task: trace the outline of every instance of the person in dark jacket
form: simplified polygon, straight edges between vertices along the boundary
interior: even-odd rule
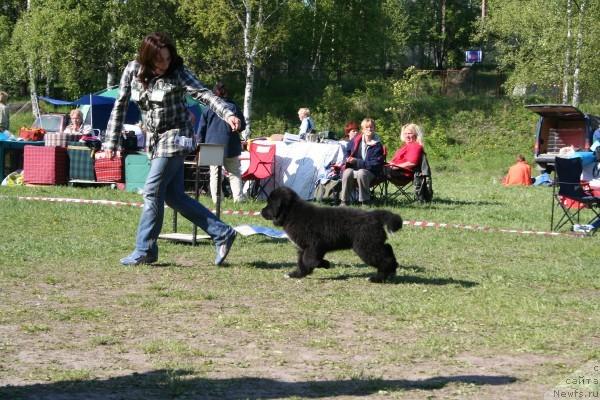
[[[243,201],[242,190],[242,185],[239,156],[242,149],[240,135],[239,133],[245,129],[245,120],[237,105],[228,97],[228,92],[224,83],[218,82],[213,89],[213,93],[227,103],[228,107],[240,121],[240,128],[236,131],[232,131],[230,125],[222,119],[213,111],[207,107],[203,112],[200,119],[199,128],[199,139],[201,143],[221,144],[225,145],[225,152],[224,165],[225,169],[229,175],[229,181],[234,202],[239,202]],[[210,189],[213,202],[217,202],[218,177],[218,166],[210,166]]]
[[[379,138],[375,133],[375,121],[369,118],[365,118],[361,123],[361,133],[354,138],[350,144],[345,164],[345,168],[342,174],[342,186],[340,197],[342,206],[349,204],[352,198],[355,188],[358,187],[358,200],[360,204],[370,204],[370,184],[377,176],[381,175],[385,159],[383,146]]]

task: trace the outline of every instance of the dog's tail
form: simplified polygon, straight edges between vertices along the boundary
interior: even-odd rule
[[[371,213],[384,225],[389,232],[395,232],[401,229],[403,224],[402,218],[398,215],[388,211],[384,210],[375,210]]]

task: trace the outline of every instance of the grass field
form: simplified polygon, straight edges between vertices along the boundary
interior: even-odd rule
[[[549,188],[503,188],[499,183],[501,173],[434,170],[435,201],[430,205],[412,204],[392,207],[410,224],[389,238],[401,267],[393,284],[371,284],[365,279],[374,272],[349,251],[331,253],[328,258],[335,266],[299,281],[283,278],[296,262],[293,244],[260,236],[238,237],[224,267],[214,267],[214,247],[206,241],[195,247],[161,241],[158,264],[125,269],[117,261],[132,249],[140,209],[136,208],[17,200],[18,195],[140,201],[140,195],[102,189],[25,187],[0,189],[1,252],[0,263],[0,399],[423,399],[528,399],[559,398],[570,390],[598,391],[598,386],[566,388],[564,383],[571,374],[597,379],[600,362],[600,275],[598,271],[599,237],[506,233],[498,229],[549,231],[551,193]],[[422,228],[409,223],[422,220],[450,224],[471,224],[492,229]],[[234,226],[244,224],[271,226],[259,217],[224,215],[223,219]],[[262,202],[248,202],[241,209],[260,210]],[[170,231],[171,212],[167,212],[164,231]],[[239,208],[226,201],[224,209]]]

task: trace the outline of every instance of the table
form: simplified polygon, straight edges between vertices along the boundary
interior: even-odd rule
[[[13,172],[10,166],[5,172],[6,152],[11,151],[15,153],[17,162],[15,166],[17,170],[23,167],[23,151],[25,145],[43,146],[45,141],[20,141],[0,140],[0,181],[4,179],[9,173]]]
[[[266,189],[269,191],[276,187],[285,186],[292,188],[303,199],[310,200],[314,198],[315,183],[319,177],[324,176],[326,167],[332,162],[339,163],[343,161],[344,155],[343,146],[336,142],[325,143],[303,142],[293,142],[289,143],[280,141],[257,140],[257,143],[276,145],[275,178],[273,185]],[[240,156],[242,173],[247,169],[249,162],[247,153]]]

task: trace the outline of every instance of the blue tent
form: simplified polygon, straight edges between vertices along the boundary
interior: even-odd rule
[[[81,107],[80,108],[89,110],[86,114],[84,123],[90,125],[95,129],[106,130],[110,115],[115,102],[115,98],[99,95],[87,94],[72,103]],[[125,123],[130,124],[137,124],[141,118],[139,109],[135,103],[130,100],[125,119]]]
[[[200,117],[205,106],[190,96],[186,94],[186,105],[188,110],[194,115],[195,119],[194,130],[197,131],[200,121]],[[94,93],[96,94],[94,95],[106,97],[115,98],[119,95],[119,89],[117,86]],[[129,107],[131,109],[131,103]]]
[[[93,130],[95,128],[105,132],[114,103],[119,93],[119,88],[110,88],[91,94],[87,94],[74,101],[67,101],[41,96],[38,98],[48,103],[57,106],[79,106],[84,115],[84,124],[92,126]],[[186,96],[186,104],[189,111],[194,114],[196,122],[193,129],[197,130],[200,121],[200,117],[203,110],[204,106],[190,96]],[[130,101],[125,119],[125,123],[130,124],[137,124],[141,118],[139,109],[134,102]]]
[[[87,94],[74,101],[67,101],[41,96],[39,98],[47,103],[58,106],[79,106],[84,115],[84,124],[92,126],[93,130],[95,128],[105,132],[115,100],[115,98],[104,96],[91,94]],[[134,103],[130,101],[125,119],[125,123],[132,124],[136,124],[140,119],[140,113],[138,108]]]

